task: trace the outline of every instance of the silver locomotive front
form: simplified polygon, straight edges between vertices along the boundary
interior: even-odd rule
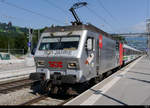
[[[83,47],[86,40],[85,41],[86,38],[87,30],[78,30],[80,31],[56,32],[52,33],[48,32],[47,33],[43,33],[38,44],[34,57],[36,65],[36,73],[34,73],[30,75],[30,79],[41,80],[49,80],[53,81],[50,83],[55,84],[63,84],[61,83],[73,84],[79,82],[84,82],[86,79],[82,77],[83,73],[81,67],[83,63],[81,58],[82,52],[84,47]]]

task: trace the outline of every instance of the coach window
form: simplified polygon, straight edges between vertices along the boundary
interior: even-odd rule
[[[93,46],[94,40],[92,37],[88,37],[85,45],[86,49],[89,51],[93,50]]]

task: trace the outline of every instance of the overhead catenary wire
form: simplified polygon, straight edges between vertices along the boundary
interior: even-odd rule
[[[64,9],[59,6],[58,6],[52,2],[48,0],[41,0],[44,1],[49,4],[49,5],[54,7],[66,14],[67,13],[68,15],[68,12],[64,10]]]
[[[1,15],[0,16],[2,18],[6,18],[7,19],[12,18],[10,19],[15,19],[16,17],[5,15],[7,14],[3,14]]]
[[[97,0],[99,5],[103,8],[110,17],[120,25],[121,25],[120,22],[115,18],[117,17],[114,17],[110,11],[107,10],[109,9],[106,9],[102,2],[100,1],[102,0]]]
[[[100,19],[106,24],[110,27],[110,29],[114,30],[113,29],[113,28],[103,17],[98,14],[93,10],[87,6],[85,6],[90,12]]]
[[[0,2],[8,5],[12,7],[19,8],[17,9],[23,10],[27,12],[31,13],[35,15],[37,15],[41,17],[45,18],[52,21],[62,23],[60,24],[65,24],[59,20],[53,18],[42,14],[37,12],[35,12],[31,10],[24,8],[20,6],[18,6],[9,2],[3,1],[5,0],[0,0]]]
[[[22,18],[21,19],[17,17],[11,16],[4,14],[0,15],[1,20],[2,19],[8,19],[15,20],[19,21],[17,20],[24,21],[28,21],[29,23],[29,20]],[[31,26],[31,24],[27,23],[26,22],[26,26]],[[46,25],[41,24],[40,25],[44,27]]]
[[[69,12],[65,10],[59,6],[53,3],[52,1],[48,0],[41,0],[43,1],[49,5],[49,6],[53,6],[55,8],[61,11],[64,15],[68,14],[69,15]],[[70,22],[68,22],[68,17],[67,19],[68,16],[66,16],[65,24],[68,25],[69,25]]]

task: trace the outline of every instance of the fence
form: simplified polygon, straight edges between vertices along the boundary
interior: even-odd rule
[[[0,49],[0,60],[8,60],[12,58],[20,58],[24,56],[24,49]]]

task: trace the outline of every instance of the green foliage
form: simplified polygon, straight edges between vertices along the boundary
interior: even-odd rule
[[[24,49],[24,53],[26,54],[28,49],[27,42],[28,44],[28,28],[25,28],[14,26],[13,27],[11,22],[7,23],[9,24],[4,23],[0,23],[0,49],[8,49],[8,45],[9,45],[9,49]],[[31,50],[37,46],[38,40],[38,30],[34,30],[32,40],[32,46]],[[47,27],[40,29],[40,33],[42,33]]]
[[[0,34],[0,49],[8,49],[8,45],[9,45],[9,49],[24,49],[25,53],[27,53],[27,35],[20,34],[19,36],[11,36],[13,37],[6,35],[8,34],[3,35],[5,34],[1,35],[1,32]]]
[[[25,53],[27,53],[28,46],[27,45],[28,39],[27,41],[27,36],[23,35],[21,36],[17,36],[14,41],[15,45],[13,46],[17,49],[24,49]]]
[[[14,26],[13,27],[11,22],[7,23],[9,24],[4,23],[0,23],[0,32],[7,33],[13,34],[12,33],[16,35],[22,33],[26,33],[29,31],[27,30],[29,29],[20,27]]]
[[[8,24],[4,23],[0,23],[0,49],[8,49],[8,45],[9,47],[9,49],[24,49],[25,54],[27,51],[27,34],[28,30],[27,28],[23,28],[14,26],[13,27],[10,21]]]
[[[117,35],[114,36],[113,34],[112,38],[123,43],[127,43],[125,39],[125,37]]]

